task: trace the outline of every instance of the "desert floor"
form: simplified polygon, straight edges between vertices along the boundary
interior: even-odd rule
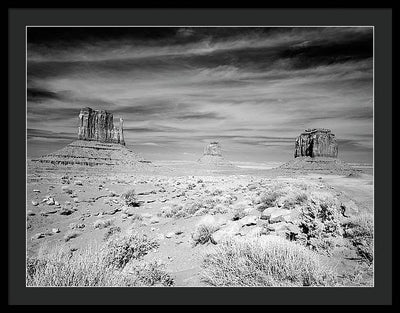
[[[210,198],[219,199],[218,203],[225,206],[226,211],[214,212],[215,219],[232,223],[233,208],[239,204],[247,207],[246,215],[254,218],[235,235],[245,236],[264,223],[254,203],[254,198],[271,185],[290,186],[298,184],[329,193],[344,203],[351,202],[357,207],[358,213],[373,213],[373,177],[371,171],[365,170],[354,176],[315,173],[311,174],[283,171],[276,169],[267,170],[240,168],[223,170],[202,168],[195,164],[169,165],[164,163],[149,171],[131,172],[127,169],[83,168],[82,167],[46,165],[27,162],[27,218],[26,222],[27,256],[34,256],[55,246],[63,246],[77,253],[84,247],[95,242],[102,242],[108,228],[94,228],[103,220],[111,220],[112,225],[120,227],[122,231],[133,230],[144,233],[159,240],[159,247],[146,255],[144,260],[161,260],[174,279],[175,286],[207,286],[200,278],[202,256],[213,249],[215,244],[211,243],[194,245],[192,235],[198,223],[205,217],[201,214],[177,218],[164,216],[163,212],[175,205],[184,205],[200,202]],[[323,256],[324,260],[335,268],[346,285],[373,286],[373,270],[362,270],[364,265],[360,263],[354,249],[345,245],[336,249],[328,256]],[[127,208],[120,196],[130,189],[135,189],[140,206]],[[73,229],[80,233],[77,237],[66,240],[65,235]]]

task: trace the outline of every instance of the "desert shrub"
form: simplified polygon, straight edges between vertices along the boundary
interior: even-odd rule
[[[317,254],[304,247],[276,236],[264,236],[248,239],[233,239],[223,242],[215,247],[214,252],[206,254],[203,260],[201,276],[203,281],[213,286],[322,286],[334,284],[334,275],[331,269],[322,264]]]
[[[259,200],[259,205],[257,206],[257,210],[261,212],[270,207],[272,207],[276,205],[276,201],[281,195],[281,193],[277,191],[269,191],[267,192],[263,192],[260,196]]]
[[[342,237],[342,229],[340,219],[340,212],[337,207],[327,202],[321,202],[319,203],[315,203],[302,207],[298,225],[301,232],[297,237],[300,242],[316,251],[329,253],[334,248],[336,239]]]
[[[204,244],[210,242],[215,244],[215,243],[212,237],[212,234],[219,229],[219,225],[216,223],[214,219],[210,218],[207,218],[200,221],[195,230],[192,234],[192,238],[195,246],[198,244]]]
[[[294,209],[296,205],[303,205],[308,201],[308,197],[306,193],[302,192],[303,193],[296,193],[293,195],[288,197],[284,202],[282,208],[287,209]]]
[[[208,214],[227,213],[228,211],[227,207],[221,204],[219,197],[210,197],[212,198],[199,199],[195,202],[186,204],[185,206],[175,204],[171,207],[167,207],[162,209],[163,210],[156,215],[169,218],[183,218],[193,216],[199,216]]]
[[[143,220],[143,216],[137,213],[135,213],[130,216],[131,222],[137,221],[141,221]]]
[[[111,226],[104,235],[103,240],[106,241],[112,236],[117,233],[120,233],[121,232],[121,228],[117,226]]]
[[[134,274],[135,280],[135,286],[153,286],[157,285],[166,286],[174,286],[174,281],[171,275],[164,270],[164,264],[160,262],[156,261],[152,261],[150,262],[140,263],[134,266],[130,269],[130,273]]]
[[[47,254],[43,256],[33,257],[27,259],[26,282],[27,286],[90,286],[94,287],[99,286],[151,286],[157,284],[161,284],[165,286],[169,286],[173,285],[173,281],[160,264],[154,262],[147,265],[146,263],[139,263],[136,268],[142,268],[141,272],[136,271],[132,272],[125,269],[120,269],[110,266],[105,262],[107,253],[107,249],[103,246],[91,245],[80,252],[72,254],[60,247],[55,248]]]
[[[122,268],[131,260],[140,258],[145,255],[151,250],[158,247],[158,242],[149,238],[144,234],[132,233],[128,234],[119,236],[114,236],[109,239],[107,247],[107,253],[105,257],[105,262],[109,265],[118,268]]]
[[[140,202],[138,200],[136,193],[134,189],[131,189],[122,194],[122,198],[127,206],[138,207],[140,206]]]
[[[233,213],[232,220],[238,220],[248,215],[248,212],[246,211],[247,207],[243,204],[237,204],[234,208]]]
[[[349,239],[352,244],[356,249],[359,256],[367,263],[372,264],[373,260],[373,242],[374,234],[373,219],[371,215],[367,214],[364,214],[359,216],[351,218],[343,224],[344,232],[344,237]]]
[[[74,230],[70,231],[68,231],[64,236],[64,237],[65,242],[69,242],[68,241],[81,235],[82,233],[82,232]]]
[[[163,217],[172,218],[176,218],[188,216],[187,215],[182,205],[174,204],[173,203],[172,207],[165,207],[161,209],[161,213],[160,211],[157,215]]]
[[[93,227],[96,229],[103,229],[108,227],[112,225],[113,225],[114,221],[113,219],[109,219],[105,220],[99,219],[100,220],[96,220],[93,224]]]

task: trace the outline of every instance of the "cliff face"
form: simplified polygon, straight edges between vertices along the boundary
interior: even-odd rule
[[[83,140],[92,140],[102,142],[117,143],[125,145],[123,131],[123,121],[121,118],[119,127],[114,126],[113,121],[113,114],[107,111],[102,111],[94,110],[90,108],[84,108],[80,110],[79,118],[78,139]]]
[[[295,147],[294,158],[307,156],[312,158],[316,157],[329,157],[336,158],[338,154],[338,145],[336,141],[335,135],[331,133],[330,129],[308,129],[296,138]]]

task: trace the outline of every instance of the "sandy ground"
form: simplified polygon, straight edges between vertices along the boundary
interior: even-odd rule
[[[318,184],[324,189],[353,200],[359,207],[361,211],[373,212],[373,176],[367,173],[363,173],[354,177],[320,174],[300,174],[275,170],[266,170],[243,168],[221,170],[198,167],[193,164],[173,165],[159,165],[158,170],[151,173],[134,173],[126,169],[119,171],[94,168],[89,169],[76,167],[38,165],[28,161],[27,176],[27,255],[34,255],[53,246],[64,245],[73,249],[78,249],[102,240],[107,229],[95,229],[94,224],[96,220],[112,219],[115,226],[119,226],[123,231],[133,229],[158,239],[160,243],[159,248],[145,256],[145,260],[162,260],[166,265],[166,269],[174,276],[176,286],[204,286],[199,277],[202,255],[211,249],[213,245],[198,245],[194,247],[191,235],[201,216],[177,219],[158,216],[164,207],[176,204],[183,204],[197,201],[217,191],[223,196],[232,194],[236,196],[234,203],[244,202],[251,203],[251,184],[262,186],[271,182],[282,182],[290,184],[299,181],[309,184]],[[143,217],[141,221],[126,217],[120,210],[122,206],[120,195],[133,188],[142,204],[134,211]],[[328,260],[344,270],[357,266],[350,251],[337,253]],[[81,235],[66,242],[63,237],[74,225],[78,225]],[[57,204],[47,204],[46,199],[53,197]],[[219,215],[223,218],[230,219],[232,212]],[[63,216],[64,208],[69,208],[72,213]],[[251,214],[261,214],[254,209]],[[36,238],[37,234],[43,234],[42,238]],[[72,193],[68,194],[65,189],[70,189]],[[59,232],[53,232],[57,228]]]

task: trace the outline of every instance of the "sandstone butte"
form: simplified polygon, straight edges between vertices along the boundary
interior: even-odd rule
[[[329,129],[319,128],[313,128],[311,129],[307,129],[303,132],[295,139],[294,152],[294,159],[280,166],[281,169],[287,169],[297,171],[326,172],[338,174],[346,174],[353,173],[355,170],[346,163],[339,159],[338,158],[338,144],[335,136]]]
[[[234,167],[234,165],[225,159],[222,155],[222,150],[221,146],[218,141],[213,141],[206,145],[204,149],[203,156],[197,162],[203,165],[213,166],[224,167]]]
[[[111,166],[118,165],[127,166],[131,168],[140,168],[152,166],[149,161],[147,161],[126,147],[125,144],[123,129],[123,121],[121,117],[119,120],[119,126],[114,126],[113,119],[113,114],[104,110],[95,110],[87,107],[81,109],[78,118],[78,139],[59,150],[36,159],[32,159],[33,162],[44,163],[48,163],[56,165]]]

